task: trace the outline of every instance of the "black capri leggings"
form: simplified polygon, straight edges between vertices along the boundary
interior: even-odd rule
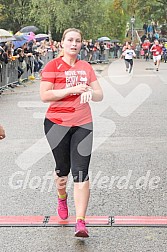
[[[92,148],[93,134],[93,124],[91,123],[80,126],[68,127],[59,125],[52,122],[48,119],[45,119],[44,123],[44,127],[45,133],[53,154],[56,163],[56,167],[55,169],[56,173],[59,177],[68,176],[71,168],[71,170],[74,182],[81,182],[89,180],[88,171],[90,160]]]
[[[129,68],[129,74],[131,72],[133,65],[133,59],[125,59],[125,63],[127,70]],[[128,67],[130,66],[130,68]]]

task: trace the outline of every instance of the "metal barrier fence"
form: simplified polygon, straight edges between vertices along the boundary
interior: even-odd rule
[[[17,59],[10,61],[6,64],[4,62],[0,62],[0,94],[5,90],[18,85],[19,83],[18,69],[19,67],[23,70],[23,74],[21,76],[22,81],[25,81],[29,79],[33,79],[35,73],[34,72],[34,68],[35,56],[30,56],[32,57],[26,57],[24,61],[25,61],[24,64]],[[102,53],[98,50],[90,52],[87,52],[83,49],[81,49],[80,54],[79,52],[78,58],[82,60],[85,60],[92,64],[101,63],[108,63],[109,61],[109,57],[111,57],[109,50],[110,49],[105,49]],[[48,62],[56,56],[57,55],[54,55],[52,50],[48,50],[45,56],[40,56],[40,60],[43,62],[43,66],[45,66],[47,62]]]
[[[7,64],[3,62],[0,62],[0,94],[5,90],[18,84],[19,84],[18,73],[18,69],[19,67],[22,69],[23,73],[21,76],[22,81],[24,81],[28,80],[32,75],[33,78],[34,74],[34,65],[35,57],[33,56],[31,57],[26,57],[24,60],[24,65],[23,63],[18,61],[18,59],[13,60],[8,62]],[[40,58],[43,63],[43,66],[45,66],[47,62],[49,62],[52,58],[53,60],[53,52],[49,50],[46,54],[45,56],[41,56]]]
[[[4,90],[6,87],[12,83],[14,83],[18,82],[17,72],[17,68],[18,62],[12,62],[14,61],[10,62],[8,63],[10,64],[5,64],[4,62],[0,62],[0,91]]]
[[[91,53],[89,50],[89,52],[85,49],[81,49],[80,53],[78,57],[79,57],[79,59],[88,61],[89,62],[93,64],[102,63],[108,63],[109,61],[109,48],[108,48],[103,51],[98,50],[94,51],[92,49]]]

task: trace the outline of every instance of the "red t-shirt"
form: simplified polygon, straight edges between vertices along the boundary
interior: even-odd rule
[[[162,51],[162,46],[158,45],[153,45],[151,49],[152,53],[153,51],[153,56],[156,56],[161,55]]]
[[[150,41],[146,42],[142,44],[142,48],[145,50],[148,50],[150,46],[151,43],[149,42]]]
[[[95,81],[97,79],[93,69],[91,65],[87,61],[78,60],[73,67],[64,62],[61,57],[54,59],[47,63],[42,72],[42,81],[45,81],[53,83],[53,89],[56,90],[62,89],[74,86],[79,85],[85,84],[89,86],[91,82]],[[86,124],[92,122],[92,117],[90,108],[89,103],[80,104],[80,95],[76,94],[72,94],[60,100],[51,102],[49,107],[46,113],[46,118],[57,124],[64,126],[77,126]]]

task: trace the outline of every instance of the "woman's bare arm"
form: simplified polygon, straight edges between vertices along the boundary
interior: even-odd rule
[[[42,101],[47,103],[48,102],[57,101],[62,99],[69,95],[73,94],[73,93],[77,94],[81,94],[86,91],[87,91],[87,85],[79,85],[72,87],[56,90],[53,89],[53,83],[45,81],[41,81],[40,86],[40,96]]]
[[[92,101],[98,102],[99,101],[103,100],[103,92],[101,87],[97,79],[96,81],[95,81],[91,83],[90,84],[91,89],[93,90],[92,95]]]
[[[5,131],[1,125],[0,126],[0,140],[4,138],[5,138]]]

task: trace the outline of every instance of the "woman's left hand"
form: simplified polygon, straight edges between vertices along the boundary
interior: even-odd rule
[[[1,141],[4,137],[5,139],[5,131],[1,125],[0,126],[0,139]]]
[[[89,90],[87,91],[82,93],[80,97],[80,103],[86,103],[90,101],[91,99],[92,101],[92,91],[94,90]]]

